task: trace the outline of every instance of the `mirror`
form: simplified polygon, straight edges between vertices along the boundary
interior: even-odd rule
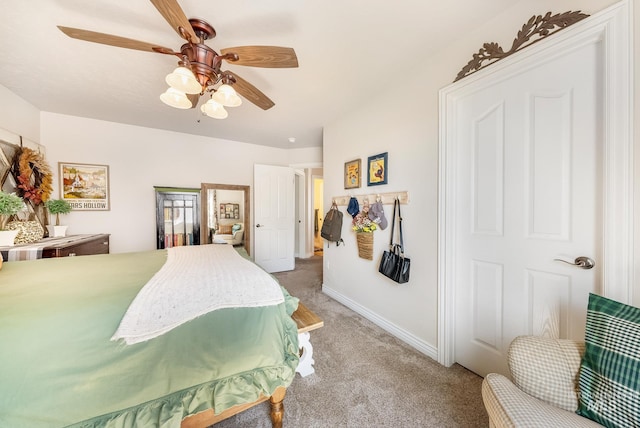
[[[220,236],[222,232],[227,232],[226,228],[238,223],[242,223],[244,232],[241,243],[236,245],[243,245],[248,254],[251,254],[250,199],[250,187],[241,185],[218,184],[210,183],[201,183],[201,205],[202,209],[201,224],[201,244],[207,244],[213,242],[214,236]]]

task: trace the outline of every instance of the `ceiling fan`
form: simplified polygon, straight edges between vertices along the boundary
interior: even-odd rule
[[[150,0],[163,17],[186,43],[182,45],[179,52],[159,45],[118,36],[80,29],[58,26],[61,31],[72,38],[113,46],[177,56],[180,60],[174,72],[168,75],[166,80],[170,87],[160,98],[165,103],[177,108],[193,108],[198,104],[199,98],[207,92],[211,93],[211,99],[201,106],[202,112],[212,117],[221,119],[227,117],[227,113],[223,106],[232,107],[242,104],[239,94],[262,109],[266,110],[274,106],[274,102],[254,86],[233,72],[221,69],[223,61],[239,65],[272,68],[290,68],[299,67],[295,52],[292,48],[273,46],[243,46],[222,49],[219,54],[204,43],[217,35],[214,28],[204,20],[187,18],[177,0]]]

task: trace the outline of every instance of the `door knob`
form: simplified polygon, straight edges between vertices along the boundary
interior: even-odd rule
[[[572,262],[560,259],[554,259],[554,261],[558,261],[572,265],[584,269],[592,269],[595,265],[595,261],[592,259],[588,257],[584,256],[579,256]]]
[[[264,225],[258,224],[256,224],[257,229],[258,228],[263,226]]]

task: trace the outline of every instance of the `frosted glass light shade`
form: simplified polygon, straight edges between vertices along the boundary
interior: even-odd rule
[[[201,106],[201,111],[210,117],[218,119],[224,119],[228,117],[228,113],[221,104],[212,99],[211,99]]]
[[[186,96],[185,93],[179,91],[171,87],[166,90],[167,91],[160,95],[160,99],[166,104],[172,107],[182,109],[188,109],[192,107],[192,104]]]
[[[236,107],[242,105],[242,100],[237,94],[234,88],[227,84],[222,84],[215,92],[212,98],[217,102],[227,107]]]
[[[202,87],[195,77],[192,71],[185,67],[181,66],[176,68],[173,72],[167,75],[165,80],[169,86],[184,93],[191,94],[198,94],[202,91]]]

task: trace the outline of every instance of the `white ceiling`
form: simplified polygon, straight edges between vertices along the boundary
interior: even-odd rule
[[[284,148],[322,146],[322,126],[375,95],[378,86],[393,84],[393,78],[427,60],[429,55],[512,4],[512,0],[471,1],[387,0],[233,0],[178,0],[187,17],[206,19],[216,30],[218,36],[206,43],[216,51],[226,47],[249,45],[272,45],[294,47],[300,66],[292,69],[267,69],[228,65],[222,68],[233,71],[258,88],[275,102],[275,107],[265,111],[246,101],[240,107],[230,108],[227,120],[215,120],[202,115],[198,109],[178,110],[164,105],[158,98],[167,86],[163,78],[177,66],[177,57],[90,43],[69,38],[57,29],[57,25],[79,28],[131,38],[179,50],[183,42],[148,0],[2,0],[0,7],[0,83],[41,110],[58,113]],[[296,143],[289,143],[289,137],[296,137]],[[453,79],[458,70],[451,70]]]

